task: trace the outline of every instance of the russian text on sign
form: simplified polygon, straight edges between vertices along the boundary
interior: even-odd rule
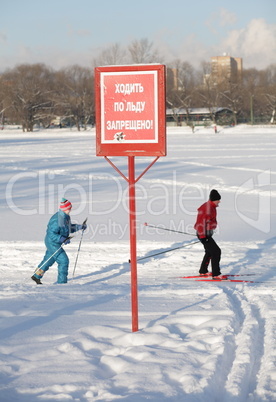
[[[115,84],[115,93],[121,93],[125,95],[128,95],[134,93],[140,93],[144,92],[144,89],[141,83],[132,83],[130,84]]]
[[[121,130],[125,129],[126,130],[133,130],[135,131],[148,129],[146,130],[152,129],[153,125],[153,120],[117,120],[115,121],[107,121],[106,128],[107,126],[107,130]]]
[[[124,110],[128,112],[142,113],[145,109],[146,102],[144,101],[140,101],[136,102],[127,102],[126,105],[126,110],[124,102],[114,102],[114,111],[117,112],[123,112]]]

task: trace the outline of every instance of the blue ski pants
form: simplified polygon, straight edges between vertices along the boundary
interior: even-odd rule
[[[68,270],[69,264],[69,259],[66,253],[62,247],[54,256],[52,256],[55,252],[61,246],[54,245],[50,242],[45,239],[45,243],[47,248],[44,258],[38,266],[38,268],[43,267],[34,275],[41,279],[46,271],[56,262],[58,265],[58,272],[57,283],[67,283]]]

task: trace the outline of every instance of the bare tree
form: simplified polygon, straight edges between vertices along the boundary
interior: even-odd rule
[[[242,85],[238,83],[233,83],[230,81],[226,81],[228,82],[225,82],[220,91],[221,97],[221,102],[222,102],[226,103],[226,107],[227,107],[232,111],[233,115],[234,124],[236,125],[237,123],[237,118],[240,113],[242,110],[243,101],[243,97],[244,93]]]
[[[128,50],[130,57],[130,62],[136,64],[160,63],[162,60],[162,58],[159,53],[158,50],[153,48],[153,43],[148,41],[149,40],[145,38],[140,40],[135,40],[128,46]]]
[[[276,64],[270,66],[266,69],[267,75],[267,85],[265,89],[264,87],[264,95],[267,102],[267,107],[271,117],[269,122],[275,124],[276,120]]]
[[[107,48],[102,51],[98,57],[94,59],[93,64],[96,68],[96,66],[115,65],[124,64],[126,61],[126,51],[122,49],[120,45],[116,43]]]
[[[74,65],[58,72],[56,75],[56,83],[57,87],[56,96],[56,109],[60,116],[70,118],[74,123],[79,131],[80,131],[82,125],[86,129],[88,121],[92,119],[94,106],[94,89],[92,72],[90,69],[81,67],[77,65]]]
[[[6,99],[6,96],[7,92],[5,86],[6,86],[4,80],[2,76],[0,76],[0,124],[1,128],[3,128],[5,119],[5,111],[9,104]]]
[[[201,64],[201,67],[198,74],[199,78],[197,89],[198,95],[197,99],[197,103],[198,107],[204,107],[208,109],[210,115],[213,122],[216,123],[216,111],[217,107],[221,106],[220,103],[220,94],[221,88],[213,78],[211,71],[211,63],[203,61]]]
[[[41,121],[46,116],[53,115],[53,104],[52,100],[53,92],[53,73],[49,68],[42,64],[29,65],[25,64],[24,65],[20,65],[2,75],[2,86],[4,89],[4,93],[6,116],[12,120],[22,124],[23,131],[33,131],[34,124]]]
[[[189,124],[190,118],[190,110],[193,106],[193,103],[195,91],[195,71],[191,64],[187,62],[177,60],[171,63],[167,71],[167,103],[173,110],[176,108],[184,108],[186,112],[186,116],[187,124]]]
[[[243,102],[242,109],[240,114],[244,116],[246,121],[249,120],[253,123],[257,120],[265,122],[271,121],[273,124],[275,121],[276,97],[276,65],[270,65],[267,69],[259,70],[252,68],[244,70],[243,77]]]
[[[276,92],[274,89],[274,94],[268,94],[268,93],[265,95],[268,103],[268,106],[271,111],[271,115],[270,122],[271,124],[275,124],[276,122]]]

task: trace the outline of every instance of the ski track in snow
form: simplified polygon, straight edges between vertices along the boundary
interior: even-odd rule
[[[0,325],[0,402],[45,402],[49,401],[100,402],[116,401],[133,402],[274,402],[276,398],[276,351],[275,342],[276,324],[275,277],[276,243],[275,230],[275,131],[266,131],[259,143],[252,127],[246,128],[249,140],[242,135],[243,131],[238,127],[217,138],[206,129],[203,134],[182,136],[179,129],[170,129],[168,157],[161,160],[143,179],[142,184],[149,189],[148,199],[158,195],[164,185],[172,197],[184,187],[188,196],[187,211],[191,206],[188,200],[197,195],[195,189],[209,189],[209,185],[218,185],[223,197],[218,220],[234,234],[235,241],[224,233],[217,239],[222,251],[222,273],[251,274],[256,283],[208,283],[179,279],[180,275],[190,275],[197,272],[203,253],[201,244],[189,245],[193,241],[177,234],[161,238],[161,229],[145,239],[140,235],[138,242],[138,257],[149,257],[138,263],[139,315],[139,332],[131,333],[129,243],[116,237],[114,242],[104,233],[94,242],[85,233],[74,280],[72,274],[80,237],[79,233],[66,248],[71,264],[68,285],[55,285],[57,269],[54,265],[45,275],[42,286],[38,286],[29,279],[36,265],[42,259],[45,249],[43,242],[45,227],[38,231],[43,215],[21,218],[8,209],[4,201],[5,185],[15,173],[38,172],[52,175],[57,181],[50,184],[63,182],[69,189],[72,182],[85,183],[92,160],[94,186],[93,200],[86,200],[100,207],[116,198],[117,187],[109,167],[100,158],[94,158],[95,150],[88,147],[95,132],[77,134],[69,132],[66,140],[60,132],[41,134],[42,146],[37,139],[37,133],[20,135],[6,132],[0,134],[5,143],[0,152],[7,161],[2,162],[0,186],[2,190],[1,216],[8,225],[2,233],[0,244]],[[252,226],[241,229],[241,223],[234,214],[232,199],[243,183],[269,170],[271,186],[249,188],[241,204],[242,211],[253,210],[258,196],[271,199],[271,229],[267,232],[257,231],[258,240],[252,240]],[[30,178],[16,187],[16,204],[37,207],[38,200],[35,185]],[[160,216],[142,215],[141,220],[159,224]],[[117,209],[110,217],[124,221],[126,212]],[[187,247],[150,258],[150,255],[183,245]],[[95,229],[101,218],[95,214],[88,218]],[[137,164],[137,170],[143,170],[151,158]],[[175,206],[175,217],[177,221],[183,218],[183,211],[178,212]],[[32,233],[33,239],[25,240],[26,226]],[[9,233],[21,236],[18,241],[10,240]],[[115,157],[116,164],[121,168],[126,163]],[[75,219],[83,221],[85,211]],[[140,200],[138,191],[139,204],[143,202],[143,193]]]

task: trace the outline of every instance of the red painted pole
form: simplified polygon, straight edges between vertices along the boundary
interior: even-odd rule
[[[135,161],[134,156],[128,156],[129,190],[129,212],[130,234],[130,249],[131,271],[131,292],[132,314],[132,332],[138,331],[138,303],[137,280],[137,259],[136,236],[136,212],[135,189]]]

